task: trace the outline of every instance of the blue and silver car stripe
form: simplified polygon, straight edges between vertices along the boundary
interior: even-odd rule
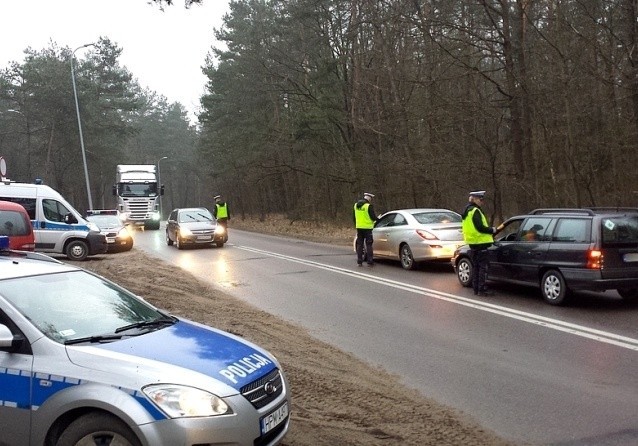
[[[88,384],[93,382],[64,376],[41,373],[35,373],[32,403],[30,401],[30,389],[31,375],[29,371],[9,368],[0,368],[0,406],[36,410],[49,398],[56,393],[76,385]],[[167,418],[141,391],[120,387],[114,387],[130,395],[156,420],[162,420]]]
[[[45,221],[45,227],[43,228],[40,227],[40,220],[31,220],[34,229],[39,230],[67,230],[71,229],[81,231],[90,231],[88,225],[84,224],[69,224],[61,222],[57,222]]]
[[[0,405],[7,407],[26,409],[30,409],[30,372],[23,370],[7,368],[0,368]]]

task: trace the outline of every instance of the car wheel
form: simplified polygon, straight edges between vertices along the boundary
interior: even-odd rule
[[[178,250],[180,250],[184,249],[184,246],[182,242],[181,244],[179,233],[176,233],[175,246],[176,246]]]
[[[173,242],[170,237],[169,234],[168,229],[166,232],[166,242],[168,246],[172,246],[173,244]]]
[[[130,430],[126,424],[119,419],[109,414],[101,413],[89,413],[78,418],[70,424],[62,433],[55,445],[60,446],[93,445],[102,445],[108,444],[122,446],[140,446],[141,444],[135,434]]]
[[[457,261],[456,267],[457,277],[459,281],[463,287],[470,287],[472,284],[472,273],[473,275],[472,265],[469,259],[465,257],[463,257]]]
[[[623,299],[630,301],[638,301],[638,288],[618,288],[617,291]]]
[[[218,248],[222,248],[224,246],[224,242],[217,242],[216,245]]]
[[[70,260],[79,261],[85,260],[88,255],[89,249],[87,243],[81,240],[74,240],[69,243],[66,248],[66,255]]]
[[[412,270],[416,268],[416,263],[413,256],[411,249],[408,244],[403,244],[400,249],[400,260],[402,267],[406,270]]]
[[[548,270],[543,276],[541,282],[541,292],[544,300],[551,305],[562,305],[566,303],[570,294],[563,277],[559,271],[555,270]]]

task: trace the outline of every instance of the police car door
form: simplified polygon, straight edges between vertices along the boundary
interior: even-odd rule
[[[33,358],[29,351],[21,352],[12,352],[10,347],[0,346],[0,441],[3,445],[20,446],[29,443],[31,415],[31,382]],[[8,336],[13,336],[8,327],[8,318],[0,309],[0,338],[6,340]]]
[[[74,226],[65,222],[64,217],[71,212],[61,203],[54,199],[43,198],[40,204],[42,212],[40,213],[39,218],[34,229],[39,235],[39,240],[36,240],[36,251],[63,253],[64,243],[68,237],[70,231],[75,230]]]

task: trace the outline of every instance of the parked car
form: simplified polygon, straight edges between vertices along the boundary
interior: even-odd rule
[[[108,246],[108,252],[128,251],[133,248],[134,242],[132,233],[129,229],[123,222],[117,209],[111,210],[91,210],[87,211],[87,220],[96,224],[101,232],[106,238]]]
[[[35,251],[35,237],[31,221],[27,212],[24,207],[19,204],[7,201],[0,201],[0,235],[8,236],[10,249],[30,251]]]
[[[166,243],[170,246],[174,244],[178,249],[182,249],[188,245],[204,245],[222,247],[226,240],[224,227],[219,224],[207,208],[182,208],[174,209],[169,215],[166,226]]]
[[[452,210],[423,208],[424,209],[403,209],[390,211],[383,214],[375,224],[373,231],[373,254],[375,259],[384,259],[399,260],[403,269],[410,270],[415,269],[419,262],[430,261],[450,261],[455,249],[463,244],[463,237],[461,229],[461,216]]]
[[[238,336],[169,314],[105,278],[41,254],[0,249],[0,410],[1,443],[9,446],[106,444],[131,445],[277,445],[289,429],[290,389],[279,362],[270,353]],[[0,246],[7,246],[6,237],[0,237]]]
[[[504,223],[504,229],[498,234],[493,246],[488,249],[490,265],[488,272],[488,280],[532,286],[540,288],[543,299],[551,305],[566,304],[576,290],[591,290],[595,291],[616,290],[625,299],[638,299],[638,208],[589,208],[585,209],[536,209],[529,214],[511,218]],[[471,265],[469,248],[466,244],[457,250],[452,260],[458,279],[463,286],[471,286],[473,270]]]

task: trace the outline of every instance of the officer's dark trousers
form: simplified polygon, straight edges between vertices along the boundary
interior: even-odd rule
[[[470,251],[471,255],[472,267],[473,272],[472,275],[472,284],[475,295],[476,294],[487,291],[486,284],[487,273],[489,265],[489,261],[487,248],[480,248],[474,249],[473,247]]]
[[[364,260],[369,264],[373,264],[373,242],[372,229],[361,229],[357,228],[357,236],[355,244],[356,248],[357,258],[357,263],[362,264]],[[364,242],[365,244],[365,254],[364,251]]]

